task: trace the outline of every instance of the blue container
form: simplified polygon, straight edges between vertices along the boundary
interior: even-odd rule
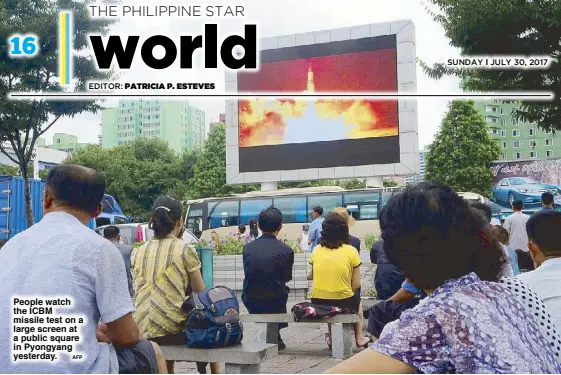
[[[21,232],[27,229],[27,221],[25,211],[25,183],[23,177],[13,176],[0,176],[0,239],[9,239]],[[30,184],[32,208],[35,223],[39,222],[43,216],[42,198],[45,185],[45,181],[29,179]],[[88,225],[91,229],[95,229],[95,221],[93,218]]]
[[[214,287],[213,282],[213,252],[211,247],[205,246],[196,246],[197,253],[201,264],[201,272],[203,280],[207,289]]]

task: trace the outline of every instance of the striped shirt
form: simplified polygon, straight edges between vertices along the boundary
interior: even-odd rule
[[[131,262],[135,281],[136,301],[136,311],[134,317],[144,338],[151,338],[180,333],[183,329],[186,316],[181,307],[186,298],[186,293],[189,283],[188,273],[199,270],[201,265],[194,247],[173,236],[169,235],[162,239],[154,239],[133,251]]]

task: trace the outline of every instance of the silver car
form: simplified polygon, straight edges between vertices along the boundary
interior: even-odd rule
[[[132,245],[136,242],[145,242],[151,240],[153,237],[153,230],[149,228],[147,223],[138,224],[136,223],[131,223],[129,224],[121,224],[113,225],[119,228],[120,232],[121,239],[124,244]],[[192,233],[189,230],[185,229],[182,238],[186,243],[191,244],[196,244],[200,243],[199,239]],[[107,225],[96,228],[97,233],[103,236],[103,230],[110,225]]]

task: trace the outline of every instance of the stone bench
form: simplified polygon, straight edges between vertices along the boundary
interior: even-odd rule
[[[160,347],[166,360],[175,361],[217,363],[225,363],[225,370],[227,374],[256,374],[260,373],[260,367],[262,362],[270,358],[275,357],[278,353],[278,348],[276,344],[272,344],[251,342],[247,343],[243,342],[241,344],[222,348],[210,349],[200,349],[190,348],[184,345],[161,345]]]
[[[282,323],[299,324],[303,323],[308,324],[324,324],[328,323],[333,324],[332,329],[332,355],[334,358],[343,359],[349,358],[352,354],[352,349],[355,344],[353,324],[362,321],[362,317],[358,314],[338,315],[334,317],[314,320],[303,320],[296,323],[292,314],[288,313],[284,314],[252,314],[240,315],[240,320],[244,323],[255,323],[257,334],[257,340],[261,343],[267,343],[278,344],[278,323]]]

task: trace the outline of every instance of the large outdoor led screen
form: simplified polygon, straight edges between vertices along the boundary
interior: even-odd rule
[[[238,101],[239,172],[258,172],[274,170],[286,170],[399,163],[400,159],[398,101],[394,100],[293,100],[258,99]],[[274,49],[262,51],[260,71],[238,73],[237,84],[239,93],[282,92],[300,92],[306,94],[329,93],[365,93],[398,91],[396,35],[385,35],[376,37]]]

